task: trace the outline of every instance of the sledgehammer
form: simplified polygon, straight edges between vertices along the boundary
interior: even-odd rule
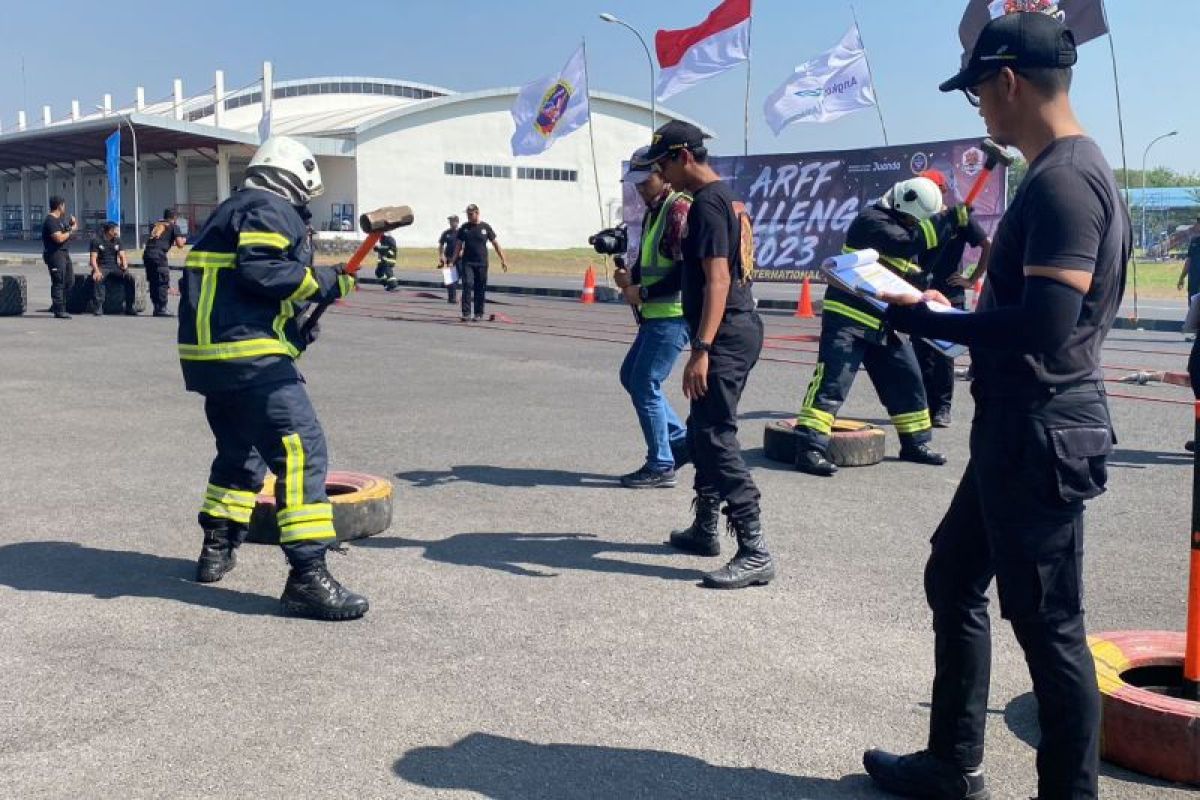
[[[985,163],[982,171],[977,178],[964,201],[965,205],[972,206],[982,192],[985,185],[992,172],[999,164],[1003,164],[1006,168],[1012,165],[1014,158],[1006,149],[1000,146],[991,139],[987,138],[981,143],[981,147],[985,154]]]
[[[387,206],[360,215],[359,222],[361,230],[368,235],[346,264],[345,272],[352,275],[356,274],[365,258],[373,251],[383,233],[412,224],[415,218],[410,206]],[[326,302],[319,305],[309,316],[302,325],[301,336],[306,339],[330,304]]]

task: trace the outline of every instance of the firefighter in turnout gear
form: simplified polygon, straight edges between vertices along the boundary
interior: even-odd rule
[[[831,477],[838,469],[828,458],[828,447],[836,415],[847,396],[860,366],[865,366],[878,395],[888,411],[901,441],[900,459],[926,464],[943,465],[944,456],[929,449],[932,426],[922,379],[912,346],[885,325],[880,311],[854,295],[830,286],[824,297],[819,359],[796,421],[796,469],[815,475]],[[919,177],[898,182],[878,201],[864,209],[848,228],[844,252],[873,248],[880,254],[880,263],[910,282],[920,279],[921,269],[912,259],[936,247],[970,219],[965,205],[943,211],[943,198],[934,181]]]
[[[384,286],[386,291],[394,291],[398,286],[397,280],[394,276],[394,271],[398,250],[396,241],[391,235],[384,233],[374,250],[378,257],[378,261],[375,271],[375,276]]]
[[[235,566],[235,550],[244,541],[256,498],[268,469],[275,474],[276,515],[282,548],[291,568],[281,600],[285,612],[325,619],[354,619],[367,612],[368,600],[345,589],[328,573],[324,553],[335,540],[332,510],[325,488],[327,457],[325,438],[294,362],[311,341],[303,341],[300,317],[310,303],[330,302],[353,291],[355,280],[340,267],[313,267],[307,204],[323,190],[317,161],[305,147],[288,137],[272,137],[263,143],[249,164],[243,189],[222,203],[206,222],[188,256],[180,286],[178,348],[186,388],[204,396],[206,414],[217,448],[198,520],[204,534],[196,580],[215,583]]]

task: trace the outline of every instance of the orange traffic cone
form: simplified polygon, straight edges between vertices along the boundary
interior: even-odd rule
[[[594,269],[590,264],[585,273],[583,291],[581,297],[581,302],[585,304],[591,304],[595,302],[595,292],[596,282]]]
[[[810,283],[807,274],[803,279],[799,301],[794,316],[798,318],[814,318],[814,313],[812,305]]]
[[[980,299],[983,289],[983,279],[981,276],[975,283],[973,288],[974,298],[974,304],[977,309]]]

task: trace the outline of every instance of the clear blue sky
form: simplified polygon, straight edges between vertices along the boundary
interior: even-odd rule
[[[64,1],[47,7],[32,3],[5,2],[0,67],[8,78],[0,87],[0,121],[10,131],[24,102],[31,121],[40,120],[42,104],[51,104],[55,119],[65,116],[74,97],[89,109],[110,91],[121,104],[131,103],[136,84],[145,85],[149,99],[170,96],[172,78],[181,77],[189,94],[212,86],[214,69],[225,69],[227,88],[253,82],[264,59],[273,61],[277,80],[326,74],[395,77],[465,90],[521,84],[559,68],[582,37],[587,37],[593,88],[647,99],[650,84],[644,53],[630,32],[596,18],[601,10],[615,13],[643,32],[653,51],[653,31],[696,25],[718,0],[676,0],[659,4],[642,0],[463,0],[454,3],[411,0],[336,2],[305,0],[211,0],[185,4],[124,0],[101,15],[95,2]],[[1108,12],[1116,41],[1130,168],[1139,169],[1143,150],[1153,137],[1176,128],[1180,134],[1155,145],[1148,164],[1200,173],[1200,119],[1195,62],[1200,9],[1198,0],[1108,0]],[[953,73],[958,62],[957,25],[966,0],[858,0],[856,8],[892,143],[983,135],[982,123],[960,94],[940,95],[935,85]],[[762,120],[762,101],[797,64],[836,43],[851,21],[850,3],[818,0],[755,0],[751,102],[751,152],[790,152],[870,146],[883,143],[876,114],[867,110],[824,125],[794,125],[776,139]],[[1107,39],[1083,46],[1073,94],[1081,120],[1117,167],[1120,163],[1115,99]],[[745,71],[739,68],[669,100],[667,106],[704,122],[717,132],[716,153],[741,153]],[[40,30],[49,20],[57,30],[50,35]],[[22,91],[21,58],[26,66]]]

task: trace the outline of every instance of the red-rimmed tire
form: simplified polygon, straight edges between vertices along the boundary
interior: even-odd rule
[[[391,525],[393,501],[393,486],[388,479],[366,474],[334,471],[327,474],[326,489],[333,507],[333,522],[338,541],[350,541],[375,535],[388,529]],[[268,475],[267,480],[258,498],[249,526],[248,542],[263,544],[279,544],[279,533],[275,513],[274,476]]]
[[[827,457],[839,467],[869,466],[880,462],[884,459],[886,436],[885,431],[866,422],[838,418],[834,423]],[[795,462],[796,443],[795,419],[788,419],[769,422],[764,428],[764,455],[774,461],[791,464]]]
[[[1183,633],[1156,631],[1119,631],[1088,636],[1102,699],[1101,758],[1140,773],[1174,782],[1200,785],[1200,703],[1171,696],[1171,691],[1182,684],[1185,637]]]

